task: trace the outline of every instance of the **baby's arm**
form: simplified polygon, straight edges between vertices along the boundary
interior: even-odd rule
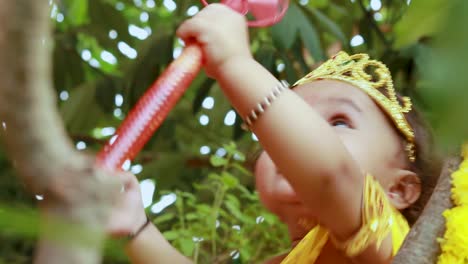
[[[267,152],[281,172],[288,180],[301,199],[317,216],[322,225],[326,226],[338,238],[345,240],[353,235],[359,228],[361,224],[361,201],[364,178],[362,173],[331,126],[301,98],[292,91],[286,91],[277,98],[254,124],[252,129]],[[255,61],[251,59],[240,58],[229,61],[221,68],[218,80],[224,91],[233,105],[242,116],[246,116],[272,89],[277,84],[277,80]],[[385,263],[376,260],[384,256],[383,252],[370,250],[358,258],[371,260],[357,263]],[[387,240],[382,249],[390,256],[391,244]]]
[[[288,90],[281,94],[253,125],[252,130],[277,166],[306,204],[315,212],[319,213],[320,221],[339,236],[348,237],[357,229],[360,223],[360,201],[363,177],[361,172],[329,124],[302,99],[292,91]],[[249,48],[244,18],[221,5],[210,5],[195,17],[187,21],[179,28],[178,35],[185,39],[194,39],[203,47],[206,63],[205,68],[208,74],[217,79],[227,97],[243,118],[277,86],[278,82],[276,78],[251,57]],[[345,224],[336,219],[348,219]]]
[[[114,237],[125,237],[132,233],[136,234],[125,246],[125,250],[132,263],[139,264],[156,264],[175,263],[180,264],[191,263],[191,261],[179,252],[168,242],[157,228],[151,223],[145,224],[147,220],[143,206],[139,184],[137,178],[132,174],[124,172],[117,173],[124,187],[125,192],[121,192],[112,209],[112,214],[107,225],[107,232]]]
[[[126,245],[125,250],[128,256],[133,264],[164,264],[168,263],[187,264],[193,263],[191,261],[179,252],[168,242],[154,225],[150,224],[136,237]]]
[[[360,201],[363,179],[361,172],[331,126],[301,98],[293,92],[288,90],[282,93],[267,109],[253,125],[252,129],[267,152],[281,172],[288,180],[299,196],[312,211],[317,213],[322,223],[340,236],[348,238],[360,224]],[[278,81],[267,71],[253,59],[235,58],[224,64],[217,79],[233,105],[242,116],[246,116],[265,96],[269,94]],[[337,219],[348,219],[345,224]]]
[[[330,125],[301,98],[293,92],[289,90],[283,92],[268,108],[253,125],[252,129],[265,149],[281,172],[288,180],[301,199],[316,215],[321,224],[328,228],[336,238],[344,240],[352,236],[361,227],[361,203],[364,175]],[[244,27],[234,26],[241,18],[229,13],[226,8],[218,5],[213,5],[206,8],[201,15],[185,23],[179,30],[178,35],[185,39],[194,38],[200,43],[205,53],[207,73],[217,79],[226,95],[240,115],[244,117],[271,92],[278,82],[270,73],[254,60],[246,48],[248,41]],[[365,263],[384,263],[390,257],[391,247],[387,240],[380,251],[368,250],[361,257]],[[208,21],[218,21],[209,25]]]

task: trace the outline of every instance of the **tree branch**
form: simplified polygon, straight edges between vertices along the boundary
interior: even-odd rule
[[[66,137],[57,111],[54,111],[56,106],[50,78],[51,74],[50,55],[53,44],[50,38],[49,19],[49,6],[45,0],[28,1],[22,0],[16,1],[0,0],[0,24],[2,29],[0,35],[0,118],[7,128],[0,131],[5,140],[5,144],[14,163],[21,174],[28,178],[26,182],[36,192],[40,193],[44,191],[43,181],[32,179],[36,175],[50,175],[59,167],[66,167],[69,160],[77,156],[74,152],[71,143]],[[23,162],[27,162],[29,166],[22,166]]]
[[[435,189],[422,214],[412,228],[400,250],[392,263],[395,264],[423,264],[436,263],[438,257],[440,253],[440,246],[436,239],[443,236],[445,229],[445,220],[442,214],[445,210],[452,207],[452,202],[450,197],[451,193],[451,173],[458,169],[461,159],[459,158],[450,158],[445,163],[442,172]]]
[[[36,263],[96,263],[100,261],[100,250],[104,236],[103,227],[106,221],[113,194],[118,190],[116,180],[109,177],[95,167],[93,159],[76,152],[66,134],[56,107],[56,103],[51,80],[51,50],[53,46],[50,36],[50,7],[47,0],[0,0],[0,134],[7,149],[7,153],[25,184],[35,194],[44,194],[42,213],[43,232],[36,258]],[[84,235],[80,237],[93,244],[87,246],[79,243],[80,239],[76,239],[77,230],[82,230]],[[53,232],[55,223],[60,223],[60,232]]]

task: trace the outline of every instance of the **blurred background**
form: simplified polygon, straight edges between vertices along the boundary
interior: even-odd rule
[[[257,263],[269,256],[280,253],[288,248],[287,233],[275,217],[262,208],[254,189],[251,168],[260,148],[255,135],[240,128],[242,121],[226,100],[215,82],[201,72],[173,111],[145,148],[133,162],[127,162],[123,167],[138,176],[147,213],[168,239],[185,254],[202,263]],[[250,29],[251,47],[256,59],[279,78],[292,83],[339,50],[355,53],[365,52],[387,64],[392,72],[397,90],[406,95],[410,95],[434,127],[440,149],[453,152],[468,135],[468,75],[464,63],[468,62],[468,15],[468,0],[291,0],[289,10],[281,23],[269,28]],[[50,16],[53,26],[53,79],[59,108],[68,132],[78,150],[95,153],[113,136],[118,126],[137,100],[173,59],[180,55],[183,45],[174,33],[181,22],[197,13],[203,7],[198,0],[50,0]],[[0,263],[30,263],[37,234],[37,205],[42,199],[41,195],[31,196],[25,192],[0,146]],[[106,251],[105,263],[127,263],[120,243],[110,241]]]

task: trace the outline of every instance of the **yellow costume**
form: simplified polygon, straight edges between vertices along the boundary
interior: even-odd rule
[[[372,177],[372,176],[367,175],[365,181],[362,211],[362,227],[354,236],[344,243],[334,242],[337,247],[345,251],[346,255],[351,257],[359,254],[374,242],[379,247],[381,243],[391,232],[393,247],[393,256],[398,251],[406,235],[409,231],[409,226],[406,220],[397,210],[392,207],[379,183]],[[313,264],[320,254],[324,246],[330,237],[329,231],[318,224],[309,232],[281,263],[284,264],[301,264],[305,263],[309,264]]]

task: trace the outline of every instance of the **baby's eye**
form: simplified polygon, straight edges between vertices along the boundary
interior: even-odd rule
[[[343,118],[332,118],[330,122],[331,126],[336,127],[350,128],[352,127],[350,123],[347,119]]]

